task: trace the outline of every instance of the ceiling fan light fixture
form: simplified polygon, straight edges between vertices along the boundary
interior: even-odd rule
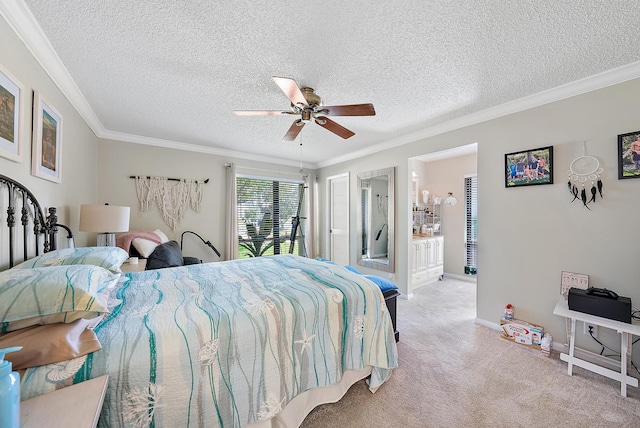
[[[303,87],[299,89],[301,91],[309,106],[320,106],[321,104],[321,97],[316,94],[315,95],[315,90],[312,88],[307,87]]]
[[[235,114],[240,116],[251,115],[274,115],[291,114],[300,115],[300,119],[294,121],[283,138],[284,141],[294,141],[306,123],[314,122],[325,129],[344,139],[352,137],[355,133],[325,116],[375,116],[375,110],[372,104],[358,104],[344,105],[322,106],[322,101],[313,88],[305,87],[299,87],[294,79],[274,76],[273,80],[281,89],[290,101],[290,111],[268,110],[234,110]]]

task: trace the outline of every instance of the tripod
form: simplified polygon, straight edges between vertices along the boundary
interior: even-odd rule
[[[290,236],[290,241],[289,254],[293,254],[294,250],[295,243],[297,238],[298,230],[300,226],[300,222],[302,219],[306,219],[306,217],[300,217],[300,214],[303,202],[304,192],[305,187],[304,184],[299,184],[299,199],[296,216],[292,216],[292,228]],[[301,236],[302,255],[306,257],[307,255],[306,249],[304,241],[304,233]]]

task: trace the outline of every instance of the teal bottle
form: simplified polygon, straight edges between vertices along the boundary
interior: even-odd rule
[[[5,354],[21,350],[23,347],[12,347],[4,349],[0,349],[0,427],[5,428],[20,428],[20,377],[18,372],[12,371],[12,363],[4,360]]]

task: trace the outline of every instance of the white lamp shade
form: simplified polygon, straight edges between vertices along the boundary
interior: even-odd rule
[[[129,231],[130,207],[107,205],[81,205],[79,230],[85,232],[110,233]]]

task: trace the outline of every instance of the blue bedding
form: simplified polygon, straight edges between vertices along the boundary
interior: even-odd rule
[[[99,425],[107,427],[178,427],[201,426],[239,427],[275,416],[297,395],[310,389],[332,385],[339,381],[345,371],[373,367],[368,386],[373,390],[387,380],[397,363],[397,353],[392,324],[380,289],[367,279],[342,267],[292,255],[282,255],[202,264],[123,275],[119,285],[114,289],[115,307],[96,329],[103,350],[77,359],[27,370],[22,385],[22,399],[105,374],[111,376]]]

